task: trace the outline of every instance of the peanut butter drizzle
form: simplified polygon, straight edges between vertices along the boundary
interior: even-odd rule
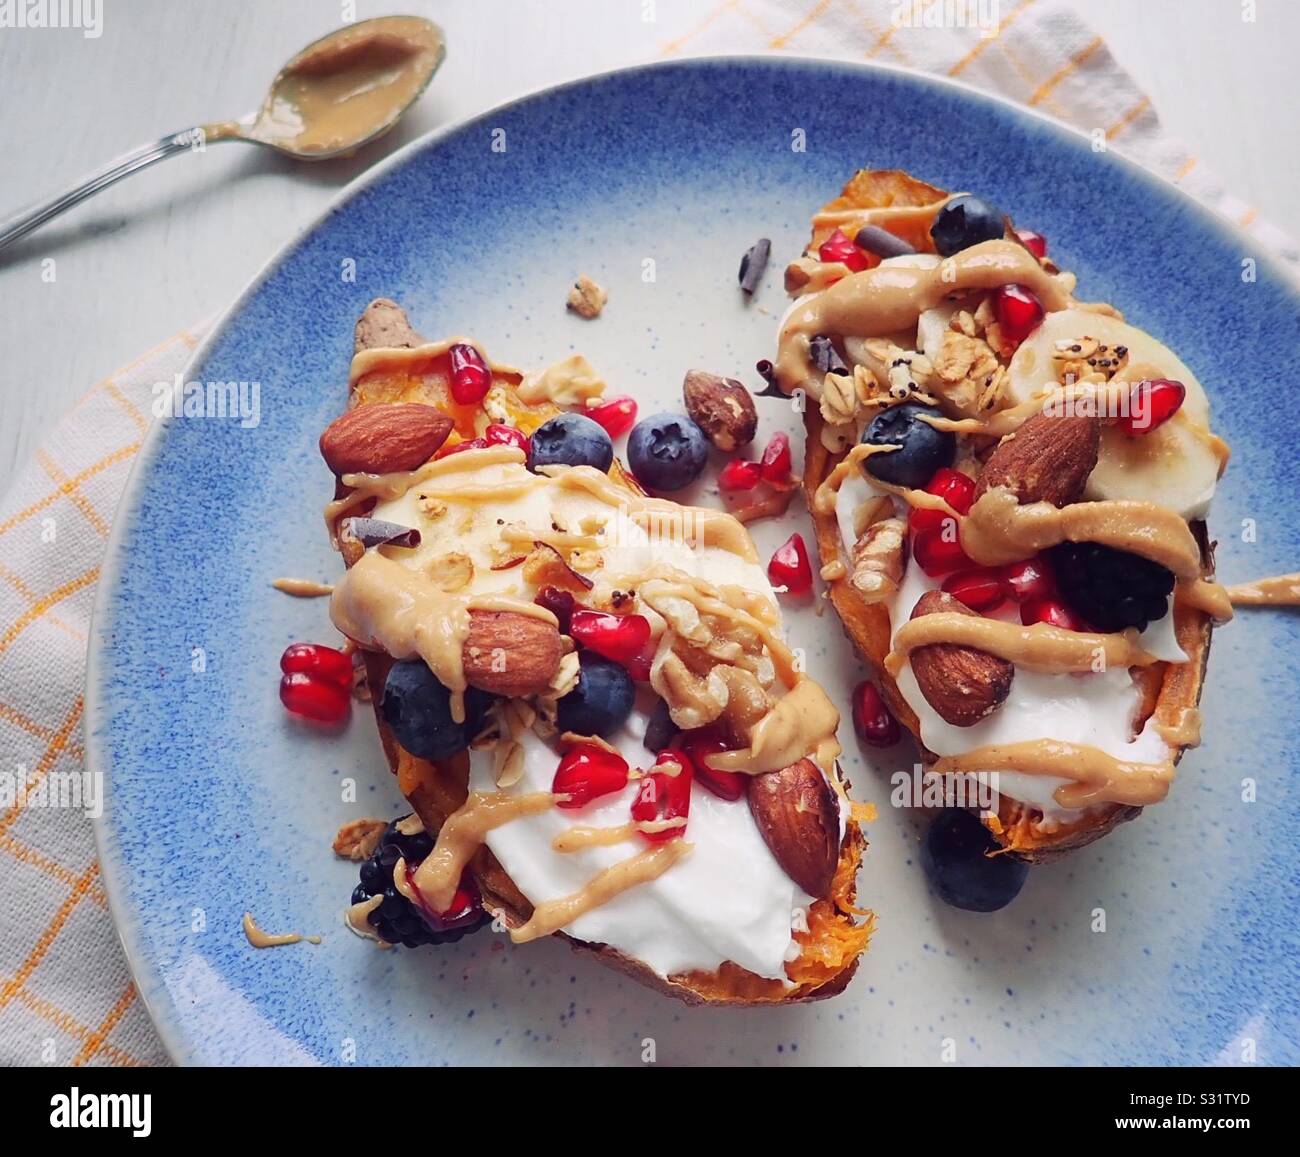
[[[1175,598],[1176,602],[1209,615],[1216,623],[1226,623],[1234,618],[1233,601],[1228,590],[1216,582],[1198,578],[1193,580],[1180,582],[1175,590]]]
[[[523,376],[517,368],[488,357],[481,345],[469,337],[455,336],[440,341],[425,343],[411,348],[395,347],[375,347],[357,351],[354,355],[350,366],[349,387],[354,386],[361,378],[374,371],[401,368],[407,369],[432,360],[447,352],[453,344],[467,344],[479,351],[494,375],[513,376]]]
[[[248,942],[252,947],[260,949],[294,944],[304,942],[315,944],[321,943],[321,936],[305,936],[298,933],[270,934],[259,927],[250,912],[244,912],[242,920],[242,928]]]
[[[838,493],[847,479],[855,470],[860,468],[862,462],[874,454],[895,451],[898,447],[892,444],[883,445],[859,443],[851,448],[844,457],[831,471],[814,493],[813,502],[814,512],[823,515],[831,515],[835,510]]]
[[[1126,500],[1082,502],[1059,508],[1045,502],[1020,505],[1014,493],[1003,487],[994,487],[980,497],[960,523],[960,542],[968,557],[984,566],[1000,565],[1027,558],[1060,543],[1091,541],[1137,554],[1165,566],[1181,580],[1192,581],[1201,578],[1201,551],[1187,523],[1175,512],[1150,502]]]
[[[487,466],[514,462],[521,464],[526,460],[523,452],[516,447],[504,445],[468,450],[427,462],[415,470],[382,474],[366,473],[351,473],[343,475],[340,480],[350,492],[325,504],[324,517],[333,545],[337,546],[336,527],[339,519],[371,498],[389,501],[397,499],[431,479],[444,477],[450,474],[470,472]]]
[[[501,502],[523,497],[545,483],[542,479],[533,476],[528,479],[521,479],[495,485],[473,486],[464,486],[451,490],[441,490],[421,488],[420,496],[434,501],[470,503]],[[461,454],[469,454],[473,451],[465,451]]]
[[[1226,587],[1226,593],[1233,606],[1259,607],[1264,606],[1300,606],[1300,573],[1290,573]]]
[[[1198,707],[1181,707],[1170,713],[1159,707],[1152,718],[1152,724],[1157,733],[1165,743],[1174,748],[1199,746],[1201,737],[1202,714]]]
[[[631,888],[657,878],[694,848],[680,837],[659,843],[655,848],[641,852],[601,871],[577,892],[535,906],[532,916],[526,923],[510,932],[513,943],[524,943],[548,935],[565,927],[586,913],[608,902]]]
[[[748,748],[719,753],[705,759],[708,766],[717,770],[735,771],[753,775],[781,770],[810,755],[832,782],[834,762],[842,749],[834,737],[839,721],[839,713],[822,688],[810,678],[801,675],[793,687],[751,728]]]
[[[433,850],[420,864],[414,875],[414,888],[436,911],[444,911],[451,903],[463,872],[489,832],[515,819],[549,810],[557,797],[548,791],[518,795],[505,792],[474,792],[469,795],[464,804],[447,818],[440,830]]]
[[[457,721],[463,720],[463,694],[466,688],[462,651],[470,629],[471,610],[514,612],[558,625],[554,615],[530,600],[507,595],[446,592],[407,566],[372,548],[344,573],[331,596],[330,619],[341,633],[367,647],[381,649],[395,659],[423,658],[439,681],[452,692],[452,713]]]
[[[578,825],[556,835],[552,841],[552,849],[558,853],[567,854],[598,846],[611,846],[628,841],[639,834],[655,833],[686,826],[685,816],[667,820],[633,822],[611,827],[602,827]]]
[[[804,386],[817,397],[821,379],[810,359],[809,343],[814,335],[876,337],[914,327],[922,312],[939,305],[952,294],[973,290],[991,290],[1014,282],[1025,286],[1036,294],[1048,312],[1066,308],[1072,299],[1055,276],[1046,272],[1032,254],[1017,244],[998,239],[973,246],[928,268],[885,264],[846,277],[820,293],[801,300],[782,328],[775,371],[779,384],[787,393]]]
[[[1146,666],[1158,661],[1138,643],[1138,633],[1132,628],[1121,633],[1105,634],[1065,630],[1042,622],[1028,627],[1006,621],[948,612],[937,612],[909,620],[900,627],[894,637],[893,648],[885,660],[885,669],[896,678],[908,656],[919,648],[935,644],[964,645],[1005,659],[1027,669],[1052,673],[1106,670],[1116,667]]]
[[[540,468],[542,473],[564,488],[584,491],[608,505],[624,512],[631,521],[651,533],[661,533],[681,528],[686,542],[698,540],[700,545],[715,546],[752,563],[757,563],[759,558],[752,540],[742,524],[730,514],[716,509],[688,506],[631,492],[618,485],[606,474],[588,466],[567,467],[549,466]]]
[[[283,577],[273,580],[272,585],[274,589],[296,598],[311,598],[329,596],[333,591],[333,585],[310,580],[288,577]]]
[[[1074,780],[1059,787],[1052,794],[1061,807],[1080,808],[1106,802],[1142,806],[1159,802],[1165,798],[1175,770],[1172,762],[1153,764],[1122,760],[1091,746],[1045,739],[1002,745],[986,745],[958,755],[938,759],[931,769],[940,774],[963,774],[1004,771]]]
[[[380,894],[353,904],[345,912],[345,922],[350,930],[357,935],[375,941],[380,948],[392,948],[392,944],[382,939],[369,922],[368,917],[382,902],[384,897]]]
[[[1001,437],[1016,431],[1028,420],[1049,407],[1066,412],[1067,407],[1081,416],[1117,413],[1121,404],[1132,388],[1132,383],[1113,380],[1108,383],[1077,383],[1050,388],[1023,402],[997,411],[987,417],[954,419],[935,415],[922,415],[922,420],[934,428],[963,435]]]

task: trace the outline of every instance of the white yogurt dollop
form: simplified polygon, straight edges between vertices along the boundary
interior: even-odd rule
[[[795,885],[768,850],[745,800],[724,801],[697,785],[693,786],[685,838],[694,849],[658,878],[636,886],[574,921],[564,931],[581,940],[608,945],[644,962],[662,976],[690,970],[714,971],[728,959],[763,977],[787,981],[785,963],[800,951],[791,934],[812,899]],[[721,585],[734,585],[776,601],[762,566],[717,547],[693,544],[699,536],[688,523],[676,540],[660,525],[653,540],[641,525],[582,491],[543,486],[511,497],[507,485],[523,468],[496,464],[457,477],[465,487],[499,488],[502,499],[475,507],[468,521],[459,509],[431,519],[419,510],[419,485],[400,498],[376,505],[374,517],[422,529],[421,546],[399,554],[407,566],[426,567],[451,550],[467,554],[474,564],[474,590],[507,592],[521,585],[518,569],[492,570],[492,547],[499,537],[498,519],[545,529],[554,519],[567,528],[577,528],[586,517],[609,519],[602,537],[602,576],[635,575],[657,562]],[[629,823],[635,782],[621,792],[598,798],[583,809],[554,809],[513,820],[489,833],[486,842],[520,890],[534,905],[580,891],[601,871],[652,846],[640,834],[618,844],[560,854],[552,846],[553,837],[574,826],[620,827]],[[527,730],[520,738],[525,754],[523,775],[509,791],[522,793],[550,791],[561,755],[558,745]],[[613,741],[631,767],[647,768],[655,757],[641,745],[654,696],[643,691],[638,707]],[[472,751],[470,790],[496,791],[492,752]],[[662,620],[644,606],[640,610],[657,625]]]
[[[1140,700],[1138,687],[1125,666],[1094,674],[1049,674],[1017,668],[1008,697],[998,709],[972,727],[957,727],[943,720],[921,693],[909,661],[896,679],[900,694],[918,717],[922,743],[939,757],[959,755],[985,745],[1005,745],[1045,738],[1092,746],[1120,759],[1159,763],[1168,757],[1168,748],[1148,721],[1136,738],[1132,732]],[[1065,779],[990,768],[975,776],[1009,797],[1041,809],[1047,822],[1078,814],[1078,809],[1063,808],[1054,798],[1055,790],[1069,782]],[[836,516],[845,550],[852,550],[855,511],[882,495],[859,470],[847,477],[837,497]],[[891,642],[924,593],[940,588],[943,580],[929,577],[910,557],[898,593],[887,605],[891,618]],[[1141,644],[1159,658],[1180,663],[1188,659],[1174,638],[1172,604],[1164,617],[1141,633]],[[1019,621],[1015,606],[1007,606],[994,616]],[[900,515],[905,517],[905,506],[896,500]]]

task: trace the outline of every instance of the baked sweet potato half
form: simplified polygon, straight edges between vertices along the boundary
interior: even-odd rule
[[[526,894],[549,870],[534,863],[553,851],[559,873],[578,857],[560,852],[560,843],[492,843],[522,820],[485,832],[465,857],[465,869],[489,910],[518,938],[539,923],[583,952],[657,990],[694,1004],[757,1005],[820,999],[840,992],[852,976],[872,930],[872,916],[856,907],[856,878],[865,842],[836,770],[819,768],[796,741],[788,750],[802,755],[780,768],[724,782],[741,794],[704,792],[701,783],[719,775],[686,740],[699,735],[730,751],[762,752],[761,727],[782,700],[775,606],[720,584],[691,587],[687,577],[666,570],[667,551],[631,582],[614,547],[592,554],[605,529],[565,508],[546,471],[528,472],[520,455],[490,454],[457,451],[455,485],[436,466],[459,441],[475,447],[491,423],[530,435],[560,411],[508,367],[488,363],[492,381],[487,397],[468,404],[454,400],[449,344],[424,341],[395,302],[378,299],[357,323],[347,418],[367,428],[366,409],[417,404],[449,419],[441,441],[408,447],[385,433],[381,446],[406,452],[368,472],[339,471],[329,518],[352,579],[361,570],[412,560],[404,572],[455,596],[485,582],[489,599],[525,599],[567,612],[645,612],[653,600],[665,625],[631,718],[666,685],[686,689],[672,701],[680,733],[667,752],[646,750],[635,760],[622,732],[608,736],[564,734],[566,698],[583,672],[564,618],[535,617],[470,601],[470,633],[448,667],[466,695],[494,695],[487,723],[467,749],[434,759],[406,748],[383,701],[394,665],[420,659],[395,645],[385,610],[334,595],[333,620],[361,647],[383,749],[398,786],[436,845],[430,861],[452,848],[478,798],[551,790],[551,761],[539,772],[535,762],[580,747],[598,761],[610,752],[626,755],[638,803],[651,779],[667,792],[681,762],[695,769],[688,814],[617,830],[561,803],[545,809],[546,822],[572,816],[574,827],[555,829],[571,840],[653,849],[695,840],[690,856],[594,910],[609,912],[712,852],[701,846],[714,823],[728,824],[738,850],[733,876],[755,869],[768,908],[788,894],[797,900],[785,919],[786,959],[764,976],[723,955],[709,968],[669,967],[654,944],[641,952],[576,934],[590,909],[568,922],[554,913],[590,886],[585,880],[572,895]],[[681,508],[647,496],[614,458],[603,474],[588,465],[571,489],[628,509],[670,518]],[[425,556],[389,545],[367,547],[346,525],[354,517],[390,518],[397,492],[414,503],[402,509],[423,529]],[[727,942],[730,920],[740,956],[749,950],[745,921],[772,924],[772,911],[745,908],[745,896],[732,879],[712,918],[724,929],[710,943]],[[698,530],[705,545],[723,539],[744,553],[735,528],[707,517]],[[427,557],[448,519],[461,519],[447,541],[461,549]],[[547,509],[550,526],[525,532],[518,520]],[[490,557],[471,545],[486,527],[494,540]],[[373,478],[389,470],[408,472],[397,486]],[[502,616],[510,617],[517,632],[501,645]],[[693,632],[721,619],[735,631]],[[710,719],[708,691],[726,700]],[[340,451],[329,437],[322,445],[328,461]],[[538,493],[551,505],[519,507]],[[678,913],[664,927],[688,926],[690,920]],[[406,596],[424,598],[400,578]],[[429,666],[443,672],[436,650]],[[517,865],[512,874],[496,851]]]
[[[927,765],[962,776],[975,770],[962,754],[982,750],[1001,787],[983,821],[1005,852],[1039,864],[1089,844],[1164,796],[1178,759],[1199,739],[1199,703],[1214,621],[1231,615],[1214,573],[1204,513],[1228,452],[1209,429],[1208,402],[1190,370],[1156,340],[1127,324],[1112,306],[1075,300],[1074,283],[991,207],[892,170],[859,172],[814,218],[810,247],[787,270],[786,283],[796,302],[783,320],[776,371],[782,389],[807,393],[805,489],[832,605],[897,718],[917,740]],[[1053,755],[1056,775],[1033,763],[1032,739],[1072,741]],[[1092,730],[1071,716],[1093,711],[1105,721],[1112,739],[1099,757]],[[1037,566],[1042,587],[1030,591],[1009,580],[1023,559]],[[1078,660],[1082,639],[1104,655],[1091,669]],[[1106,512],[1123,517],[1122,533],[1100,525]],[[994,628],[961,623],[962,616],[999,620]],[[954,608],[925,628],[908,621]],[[1062,704],[1053,721],[1050,694]]]

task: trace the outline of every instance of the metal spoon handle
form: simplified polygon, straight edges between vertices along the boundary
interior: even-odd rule
[[[165,158],[201,147],[203,142],[212,138],[206,136],[202,127],[196,126],[142,146],[120,157],[87,176],[63,193],[36,205],[0,223],[0,250],[35,229],[123,178]]]

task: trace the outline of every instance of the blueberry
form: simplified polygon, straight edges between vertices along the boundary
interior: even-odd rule
[[[580,672],[575,688],[558,701],[557,712],[560,730],[582,735],[610,736],[625,722],[632,710],[635,692],[632,679],[620,664],[584,650],[579,656]]]
[[[628,463],[638,480],[655,490],[672,491],[681,489],[697,479],[705,467],[708,456],[708,441],[700,427],[688,417],[679,414],[663,413],[642,420],[631,431],[628,442]]]
[[[930,231],[937,253],[946,257],[983,242],[1002,238],[1005,233],[1005,222],[1002,212],[997,207],[969,194],[962,194],[948,200],[936,215]]]
[[[889,407],[879,413],[864,430],[861,440],[863,444],[898,445],[900,449],[872,455],[864,461],[864,468],[867,473],[883,481],[910,488],[923,488],[938,469],[951,466],[955,456],[956,438],[952,432],[939,430],[922,420],[921,415],[944,416],[938,409],[914,402]]]
[[[974,813],[959,808],[948,808],[936,817],[926,834],[922,849],[922,862],[930,882],[942,900],[951,906],[968,911],[991,912],[1003,908],[1018,895],[1028,874],[1028,865],[1006,854],[990,856],[999,846]]]
[[[437,679],[422,660],[395,662],[388,673],[381,703],[382,715],[402,747],[417,757],[432,760],[444,759],[466,748],[479,729],[492,697],[474,688],[468,690],[465,697],[465,722],[456,724],[451,718],[450,693]]]
[[[562,413],[544,423],[532,434],[528,465],[531,471],[547,465],[591,466],[602,472],[607,471],[613,461],[613,446],[608,433],[598,424],[585,416],[574,413]]]

